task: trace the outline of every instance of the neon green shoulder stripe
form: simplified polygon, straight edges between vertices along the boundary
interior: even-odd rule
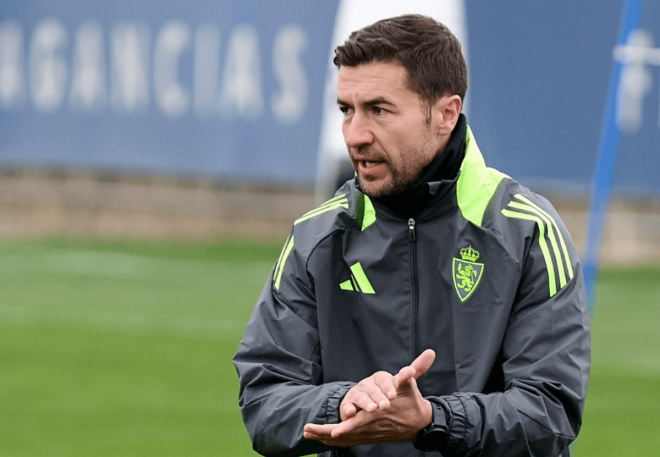
[[[466,135],[466,151],[457,185],[457,201],[463,216],[477,226],[481,226],[484,213],[500,182],[509,176],[494,169],[487,167],[469,126]]]
[[[535,222],[539,229],[539,244],[547,267],[549,282],[549,291],[551,297],[558,292],[555,282],[555,264],[559,279],[559,289],[563,288],[574,276],[570,257],[562,234],[554,218],[531,200],[521,194],[517,194],[513,197],[518,201],[513,200],[501,211],[503,215],[510,218],[521,219]],[[551,251],[546,241],[546,236],[550,242]]]
[[[555,276],[554,265],[552,259],[545,237],[545,223],[537,216],[504,209],[500,210],[505,217],[527,220],[535,222],[539,228],[539,243],[545,262],[548,275],[549,291],[550,298],[557,293],[557,289]]]
[[[548,231],[548,236],[554,257],[558,263],[561,262],[561,255],[559,249],[559,245],[556,238],[552,222],[548,219],[547,219],[545,215],[538,211],[533,207],[529,205],[514,201],[511,201],[507,207],[510,208],[526,211],[532,213],[540,218],[546,226]],[[564,268],[559,265],[558,272],[559,270],[560,287],[564,287],[567,283],[565,272]]]
[[[515,197],[520,200],[526,203],[536,210],[535,212],[543,217],[545,215],[546,220],[550,220],[558,236],[562,249],[568,272],[569,279],[572,279],[574,275],[571,262],[566,244],[562,234],[554,218],[551,217],[547,212],[542,209],[537,205],[527,198],[520,194],[516,194]],[[556,254],[556,256],[559,260],[560,256]]]
[[[276,266],[274,274],[275,288],[279,290],[282,277],[285,265],[289,255],[294,245],[294,237],[292,234],[291,236],[285,245],[279,258]]]
[[[307,220],[324,213],[335,209],[340,208],[348,209],[348,200],[346,194],[341,194],[324,203],[317,208],[305,214],[295,221],[293,225],[296,225]]]

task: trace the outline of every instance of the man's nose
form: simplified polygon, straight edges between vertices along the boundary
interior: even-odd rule
[[[364,115],[357,113],[355,113],[347,124],[345,124],[345,142],[348,147],[359,147],[363,145],[373,143],[374,138],[368,121]]]

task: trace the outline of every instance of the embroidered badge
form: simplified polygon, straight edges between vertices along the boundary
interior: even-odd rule
[[[484,269],[484,264],[475,262],[479,257],[480,253],[470,246],[461,249],[460,252],[462,259],[453,258],[453,280],[457,294],[463,303],[472,294],[478,285]]]

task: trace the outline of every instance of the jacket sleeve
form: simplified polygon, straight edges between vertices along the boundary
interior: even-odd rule
[[[500,352],[500,360],[496,370],[504,391],[486,394],[462,393],[428,399],[442,407],[445,412],[448,425],[447,441],[440,450],[444,456],[491,455],[555,457],[568,454],[568,446],[576,438],[581,425],[590,367],[590,333],[584,283],[577,253],[558,216],[553,212],[556,224],[566,243],[565,249],[556,241],[560,255],[556,257],[550,242],[543,246],[542,236],[549,236],[548,229],[544,234],[533,220],[523,222],[536,228],[526,236],[520,280]],[[559,268],[563,269],[564,280],[560,279]],[[569,261],[563,253],[568,253]]]
[[[339,421],[338,410],[340,402],[353,383],[323,383],[318,330],[313,285],[305,270],[305,263],[296,250],[291,236],[287,242],[281,256],[264,288],[247,326],[243,339],[233,360],[240,379],[239,403],[243,418],[255,450],[263,455],[298,456],[321,452],[330,449],[322,443],[303,439],[303,428],[306,423],[335,423]]]

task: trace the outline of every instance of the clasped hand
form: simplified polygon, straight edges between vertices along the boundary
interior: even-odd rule
[[[304,439],[319,441],[330,446],[344,447],[381,442],[391,442],[414,441],[418,432],[432,421],[432,407],[429,401],[424,399],[417,387],[416,380],[430,368],[435,358],[434,351],[427,349],[408,366],[403,367],[395,376],[382,370],[359,382],[348,391],[340,406],[341,423],[337,424],[305,424],[303,432]]]

